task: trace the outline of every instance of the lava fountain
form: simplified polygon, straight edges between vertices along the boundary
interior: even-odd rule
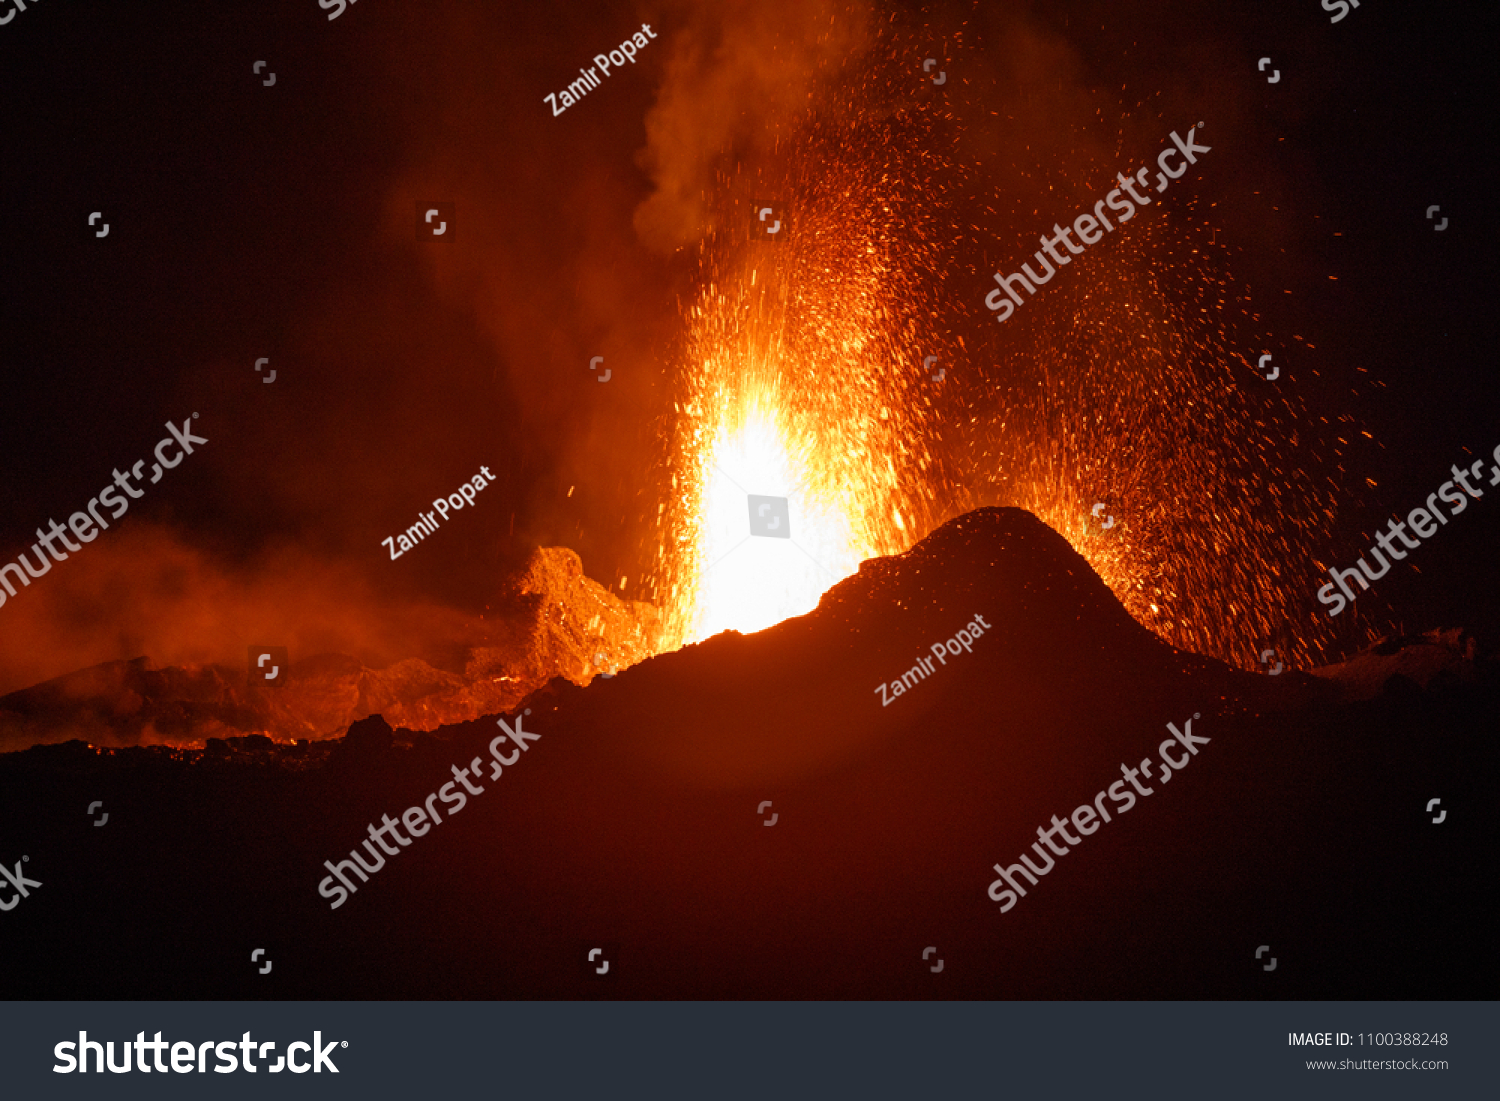
[[[919,300],[924,293],[914,273],[895,263],[893,237],[858,204],[839,201],[856,187],[833,170],[802,184],[790,242],[777,244],[711,242],[704,259],[712,272],[688,315],[688,368],[682,372],[672,468],[675,505],[667,516],[661,577],[669,578],[667,642],[691,642],[729,628],[748,633],[813,609],[822,593],[869,557],[905,551],[917,530],[930,528],[935,469],[924,421],[932,406],[916,382],[916,344],[902,299]]]
[[[853,572],[864,555],[855,542],[850,519],[838,503],[819,496],[810,473],[816,463],[809,447],[798,447],[779,419],[775,391],[750,393],[739,407],[730,409],[707,453],[701,504],[702,528],[700,570],[689,639],[703,638],[729,628],[752,632],[811,610],[826,587]],[[774,502],[749,503],[753,486],[756,495],[785,499],[787,515],[781,516]],[[771,533],[757,536],[756,526]]]
[[[915,46],[885,27],[868,53],[849,59],[797,118],[775,124],[771,146],[720,175],[689,301],[669,437],[670,494],[658,511],[658,561],[648,580],[663,611],[665,650],[729,629],[752,632],[813,608],[821,594],[869,557],[899,553],[953,515],[995,503],[1025,508],[1065,536],[1138,620],[1176,646],[1250,667],[1267,644],[1300,663],[1315,655],[1330,633],[1301,590],[1286,587],[1328,531],[1340,449],[1288,399],[1244,386],[1252,376],[1240,348],[1268,343],[1244,295],[1232,289],[1225,251],[1189,194],[1161,205],[1028,305],[1028,316],[1001,329],[980,305],[999,256],[1112,177],[1122,144],[1082,130],[1061,164],[1034,171],[1024,142],[1015,143],[1012,166],[967,160],[959,115],[993,116],[986,103],[922,101],[912,92]],[[789,531],[752,532],[750,497],[784,498]],[[755,210],[774,202],[786,231],[773,245],[757,228]]]
[[[900,553],[954,511],[945,489],[954,479],[938,457],[945,427],[936,414],[928,355],[954,365],[962,342],[941,327],[950,301],[943,226],[952,227],[936,180],[951,157],[952,136],[937,133],[943,112],[909,110],[910,82],[893,78],[889,52],[876,33],[872,51],[854,51],[821,76],[819,91],[793,119],[767,122],[773,148],[720,174],[692,294],[684,311],[685,332],[670,439],[671,500],[659,511],[659,560],[651,580],[664,613],[666,647],[702,639],[723,630],[755,631],[813,609],[824,592],[871,557]],[[784,498],[786,529],[752,530],[750,497]],[[773,240],[754,217],[766,200],[777,204],[783,229]],[[771,502],[765,526],[777,519],[779,504]]]

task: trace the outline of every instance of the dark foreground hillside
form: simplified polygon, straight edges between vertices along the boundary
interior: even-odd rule
[[[497,742],[495,717],[415,735],[367,718],[342,741],[287,749],[260,737],[213,743],[205,754],[138,748],[102,754],[78,742],[0,756],[0,862],[42,884],[23,898],[0,883],[0,966],[9,998],[866,998],[1491,998],[1496,987],[1494,877],[1497,663],[1470,646],[1423,684],[1393,671],[1426,643],[1362,657],[1355,678],[1253,675],[1171,649],[1135,623],[1067,542],[1024,511],[988,509],[951,521],[904,556],[868,562],[808,615],[750,637],[727,634],[581,687],[557,680],[524,703],[525,751]],[[1068,848],[1007,912],[988,895],[997,864],[1015,865],[1043,827],[1087,804],[1114,812]],[[388,814],[385,863],[335,909],[318,887]],[[991,626],[885,706],[878,691],[978,617]],[[1146,757],[1158,763],[1130,810],[1104,792]],[[478,757],[477,787],[457,813],[458,776]],[[1202,741],[1185,750],[1167,724]],[[1161,755],[1183,766],[1161,782]]]

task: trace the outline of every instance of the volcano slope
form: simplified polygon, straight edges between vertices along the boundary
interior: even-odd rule
[[[1493,895],[1496,662],[1420,687],[1398,676],[1374,699],[1349,701],[1324,677],[1249,674],[1175,650],[1138,625],[1064,539],[1024,511],[988,508],[949,522],[903,556],[868,561],[809,614],[748,637],[727,633],[580,687],[557,679],[526,701],[522,729],[536,736],[492,779],[496,716],[417,735],[365,718],[329,751],[244,738],[200,754],[136,748],[102,754],[77,742],[0,757],[0,859],[42,884],[1,917],[0,962],[11,998],[1477,998],[1494,994]],[[1138,781],[1151,792],[1072,845],[1005,913],[986,889],[1036,843],[1038,829],[1094,800],[1191,719],[1196,752],[1167,748],[1183,770]],[[467,805],[404,843],[336,909],[318,887],[387,814],[396,822],[481,757]],[[991,627],[886,706],[875,686],[895,680],[979,615]],[[1436,826],[1429,799],[1451,810]]]

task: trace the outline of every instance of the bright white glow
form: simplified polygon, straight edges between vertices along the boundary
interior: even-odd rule
[[[722,426],[705,467],[699,571],[695,615],[688,641],[697,641],[730,628],[748,634],[813,610],[826,589],[858,569],[847,517],[812,495],[806,456],[790,450],[773,414],[754,403],[744,413],[739,424]],[[752,536],[748,495],[787,497],[791,538]]]

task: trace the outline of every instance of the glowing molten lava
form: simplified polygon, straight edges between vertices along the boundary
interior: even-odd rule
[[[931,405],[915,388],[922,376],[910,363],[914,350],[893,323],[894,303],[908,285],[874,241],[878,237],[830,198],[824,203],[804,202],[799,222],[809,241],[777,246],[774,254],[712,242],[705,252],[706,276],[695,304],[687,311],[688,341],[672,434],[672,494],[662,508],[660,565],[655,581],[665,613],[664,649],[699,640],[729,628],[749,633],[814,609],[820,596],[868,558],[905,551],[918,531],[930,531],[931,459],[919,422]]]
[[[959,339],[930,329],[940,240],[925,232],[932,216],[930,195],[902,187],[920,168],[891,173],[887,158],[790,152],[769,175],[725,178],[711,228],[700,246],[696,288],[684,311],[685,345],[678,367],[668,459],[673,489],[659,516],[659,558],[650,585],[665,614],[664,649],[730,629],[751,632],[814,609],[821,595],[868,558],[900,553],[953,512],[942,491],[951,481],[933,452],[942,427],[934,422],[933,382],[924,357],[956,363]],[[783,237],[772,244],[755,236],[757,195],[789,196]],[[751,532],[751,497],[786,498],[785,529]],[[908,135],[886,136],[898,160],[922,144]],[[833,149],[845,149],[849,131],[842,127],[823,136]]]
[[[850,520],[837,505],[820,498],[809,475],[809,453],[793,444],[767,395],[755,394],[723,421],[707,456],[700,507],[701,535],[696,548],[698,575],[690,601],[692,609],[686,641],[695,641],[728,629],[749,633],[812,610],[827,587],[854,572],[863,554],[855,547]],[[788,514],[783,518],[772,503],[760,503],[762,535],[751,530],[754,508],[747,503],[750,495],[786,498]]]

